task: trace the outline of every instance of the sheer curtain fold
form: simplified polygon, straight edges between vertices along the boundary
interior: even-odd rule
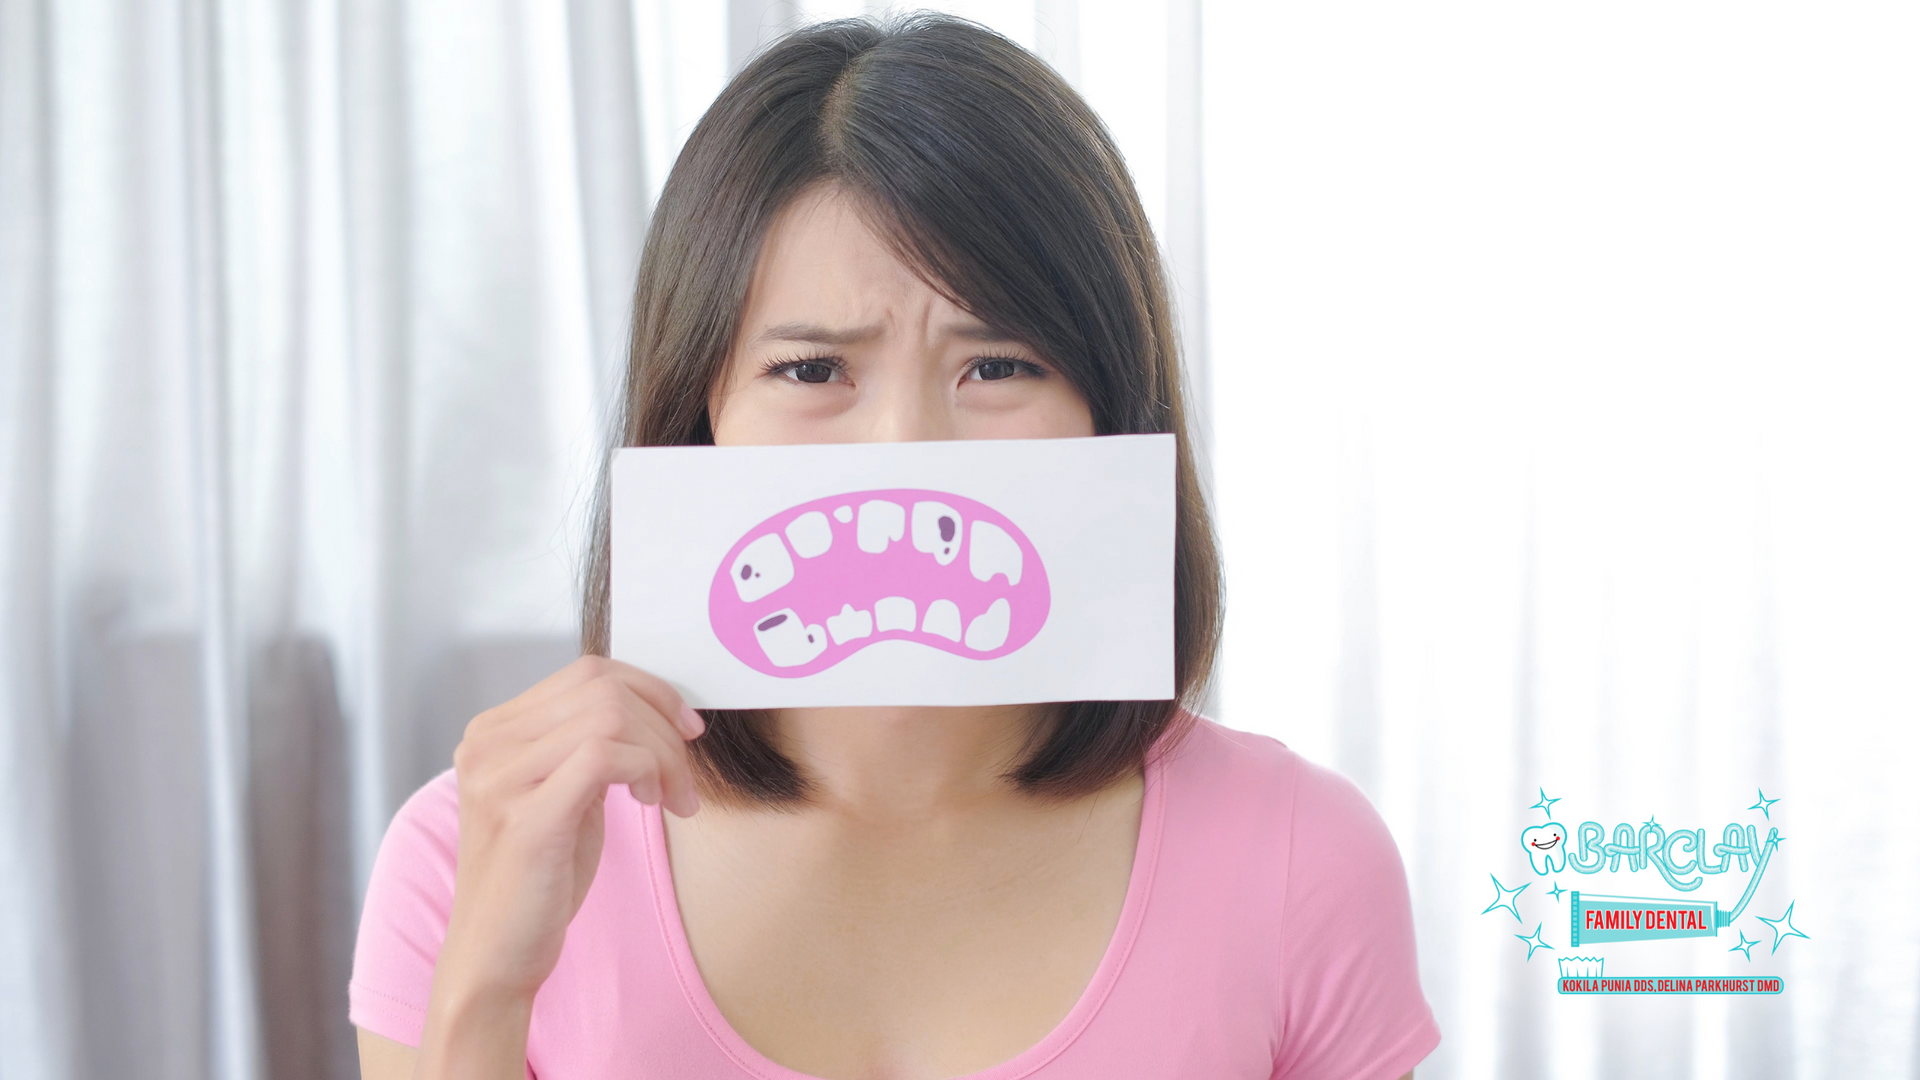
[[[54,540],[54,479],[46,468],[54,435],[50,305],[53,258],[51,211],[54,177],[48,136],[52,118],[48,15],[41,4],[0,3],[0,129],[0,702],[0,822],[0,923],[0,1041],[15,1048],[12,1067],[33,1080],[73,1075],[70,1008],[76,988],[56,825],[61,817],[56,763],[62,755],[61,684],[54,676],[60,652],[55,634],[55,590],[49,576]]]
[[[1913,144],[1873,134],[1912,127],[1914,20],[1756,15],[1734,24],[1624,8],[1608,16],[1281,7],[1201,0],[946,0],[1039,52],[1089,97],[1125,153],[1167,261],[1231,586],[1219,715],[1355,776],[1389,820],[1408,865],[1427,989],[1447,1038],[1420,1076],[1894,1076],[1920,1058],[1920,936],[1903,914],[1920,900],[1920,863],[1900,856],[1903,778],[1920,712],[1910,677],[1920,542],[1912,327],[1890,315],[1914,289]],[[867,0],[577,0],[564,4],[432,0],[0,0],[0,1033],[9,1077],[337,1078],[356,1074],[344,997],[359,894],[389,815],[447,760],[465,722],[574,655],[576,560],[649,207],[680,144],[726,76],[773,35],[804,20],[886,9]],[[1749,784],[1788,793],[1792,840],[1775,903],[1799,898],[1814,940],[1788,942],[1775,965],[1795,989],[1773,1001],[1593,1002],[1560,998],[1483,908],[1486,872],[1540,787],[1608,813],[1713,818]]]
[[[0,767],[8,812],[0,836],[0,923],[10,937],[0,979],[12,1063],[26,1076],[349,1077],[356,1071],[344,994],[360,882],[397,801],[441,767],[466,718],[542,676],[572,655],[574,552],[602,394],[623,346],[623,301],[646,215],[632,31],[624,4],[496,6],[199,0],[138,6],[9,2],[0,6],[0,214],[0,490],[6,501],[0,594]]]

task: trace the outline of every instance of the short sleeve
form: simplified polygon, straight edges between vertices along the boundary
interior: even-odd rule
[[[402,807],[387,830],[376,857],[361,914],[349,991],[349,1020],[357,1027],[409,1046],[419,1046],[426,1017],[435,965],[448,926],[454,892],[458,836],[458,798],[455,774],[449,769],[417,791]]]
[[[1299,764],[1292,821],[1288,873],[1280,926],[1282,986],[1279,1046],[1273,1080],[1398,1080],[1437,1047],[1440,1034],[1420,986],[1410,901],[1403,864],[1390,832],[1365,796],[1346,778],[1302,760]]]

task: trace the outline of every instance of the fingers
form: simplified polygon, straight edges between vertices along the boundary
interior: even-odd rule
[[[605,692],[620,686],[649,704],[657,714],[668,722],[685,740],[699,737],[704,731],[704,720],[687,705],[671,684],[633,666],[601,656],[590,655],[579,658],[513,700],[478,716],[468,729],[469,736],[509,728],[516,738],[536,738],[568,716],[567,704],[598,685]]]
[[[634,788],[634,796],[646,802],[666,802],[666,806],[685,817],[697,810],[698,801],[690,755],[684,742],[655,718],[650,724],[632,715],[651,708],[634,697],[625,709],[599,708],[581,713],[532,742],[521,745],[510,754],[496,755],[497,764],[483,780],[498,790],[518,793],[548,780],[581,745],[598,740],[621,743],[653,752],[660,765],[662,782],[658,788]]]
[[[516,712],[539,706],[563,693],[604,675],[608,666],[614,662],[605,657],[590,654],[579,657],[557,670],[501,707]]]
[[[547,780],[528,796],[527,821],[536,828],[562,828],[578,821],[613,784],[624,784],[644,795],[643,802],[662,802],[664,789],[670,791],[659,757],[652,749],[614,741],[594,740],[577,745]],[[667,807],[680,816],[690,816],[698,806],[676,805],[670,800]]]
[[[672,742],[684,742],[689,736],[654,704],[638,695],[627,680],[603,675],[560,691],[537,707],[514,715],[470,726],[461,748],[470,756],[491,757],[500,752],[515,754],[521,747],[540,740],[585,715],[599,716],[604,725],[603,734],[635,740],[624,733],[629,727],[657,729]]]
[[[699,810],[699,801],[691,755],[685,743],[672,732],[663,731],[654,726],[650,726],[641,733],[650,743],[662,765],[660,804],[682,817],[690,817]],[[641,790],[629,784],[635,798],[643,802],[657,801],[646,797]]]
[[[704,724],[668,683],[634,667],[599,656],[586,656],[574,661],[513,700],[474,719],[454,756],[463,788],[490,802],[516,801],[569,778],[561,774],[581,760],[600,760],[610,770],[595,797],[603,796],[607,785],[623,783],[643,802],[659,803],[683,817],[697,812],[699,801],[686,742],[704,732]]]
[[[697,712],[687,705],[677,690],[664,680],[631,665],[609,659],[606,675],[621,681],[673,723],[676,729],[687,739],[697,738],[705,729],[704,721]]]

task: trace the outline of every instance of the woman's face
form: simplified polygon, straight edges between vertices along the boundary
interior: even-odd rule
[[[1094,435],[1091,411],[1077,390],[1032,348],[1001,336],[927,285],[866,225],[844,193],[823,184],[798,197],[771,226],[752,278],[736,342],[709,405],[716,445],[1064,437]]]

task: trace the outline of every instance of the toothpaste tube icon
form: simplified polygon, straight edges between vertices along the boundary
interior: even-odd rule
[[[1714,902],[1665,898],[1661,899],[1584,894],[1576,891],[1572,892],[1570,945],[1576,947],[1607,942],[1715,936],[1720,928],[1731,925],[1733,913],[1719,910]]]
[[[1730,926],[1745,910],[1761,882],[1772,853],[1781,840],[1776,829],[1771,828],[1757,855],[1756,866],[1738,903],[1730,910],[1721,910],[1713,901],[1609,896],[1572,891],[1570,946],[1620,941],[1716,936],[1719,929]]]

